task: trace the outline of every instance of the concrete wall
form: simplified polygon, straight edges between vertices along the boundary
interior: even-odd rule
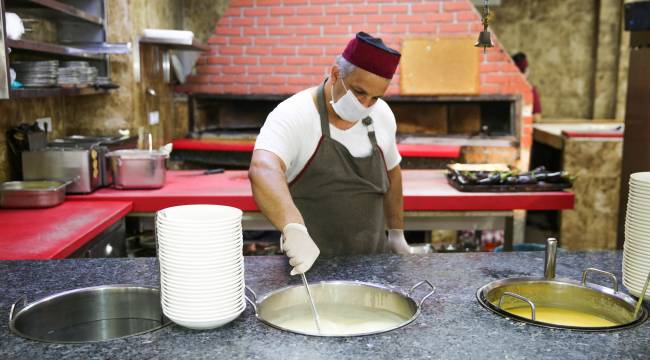
[[[540,91],[544,118],[622,118],[624,113],[624,103],[626,83],[627,44],[625,40],[626,33],[621,32],[622,0],[536,0],[502,0],[501,5],[493,8],[494,16],[491,27],[505,47],[512,53],[522,51],[527,54],[530,65],[529,81]]]

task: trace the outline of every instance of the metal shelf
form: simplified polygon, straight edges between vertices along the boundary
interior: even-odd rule
[[[174,50],[197,51],[209,51],[210,47],[194,40],[190,42],[181,42],[177,39],[170,39],[154,38],[140,37],[139,40],[140,43],[156,45],[162,48]]]
[[[104,55],[88,52],[82,49],[51,43],[40,42],[28,40],[15,40],[7,39],[6,42],[7,47],[14,49],[18,49],[47,54],[53,54],[85,59],[98,60],[104,60]]]
[[[98,25],[103,25],[103,19],[100,17],[92,15],[71,5],[54,0],[5,0],[5,6],[10,9],[13,8],[27,9],[42,17],[55,20],[80,20]]]
[[[14,89],[10,90],[10,96],[12,99],[19,98],[33,98],[59,96],[80,96],[91,95],[108,94],[110,90],[92,87],[80,88],[61,88],[56,87],[52,88],[28,88]]]

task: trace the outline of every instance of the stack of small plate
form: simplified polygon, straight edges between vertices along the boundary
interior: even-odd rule
[[[22,61],[12,62],[11,66],[16,72],[16,80],[22,83],[26,87],[51,87],[57,85],[57,80],[59,63],[56,59],[49,61]]]
[[[90,66],[88,62],[82,61],[68,61],[63,63],[63,67],[59,68],[58,82],[59,86],[68,87],[78,86],[82,87],[94,84],[97,80],[97,68]]]
[[[623,282],[630,292],[636,296],[640,295],[647,277],[650,271],[650,172],[633,173],[630,178],[628,199],[625,224],[625,235],[623,269]],[[650,288],[646,293],[645,298],[650,297]]]
[[[207,329],[219,327],[237,318],[245,309],[244,286],[244,275],[242,229],[241,225],[242,211],[231,207],[215,205],[187,205],[163,209],[157,213],[156,230],[161,283],[161,301],[164,314],[177,324],[194,329]]]

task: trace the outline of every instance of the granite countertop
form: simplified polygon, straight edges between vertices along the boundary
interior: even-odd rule
[[[362,358],[411,359],[428,358],[441,359],[592,359],[596,358],[647,359],[650,346],[650,322],[626,331],[603,333],[587,333],[548,329],[515,322],[500,317],[482,308],[475,299],[475,291],[481,286],[496,279],[521,276],[541,276],[543,272],[543,252],[523,253],[493,253],[437,254],[414,256],[385,255],[320,259],[309,274],[309,281],[332,280],[360,280],[406,289],[423,279],[429,279],[437,288],[437,292],[424,303],[421,316],[408,326],[388,333],[362,337],[336,338],[307,337],[277,330],[258,322],[249,306],[239,318],[222,328],[205,331],[194,331],[174,325],[140,336],[100,343],[77,345],[39,343],[14,336],[6,325],[0,327],[0,358],[44,359],[101,358],[130,359],[139,358],[190,359],[357,359]],[[87,259],[39,261],[0,261],[0,318],[7,319],[10,303],[25,294],[30,301],[65,290],[105,284],[128,284],[157,285],[158,279],[156,259],[150,258],[134,259]],[[299,278],[288,277],[289,267],[284,257],[250,257],[245,259],[247,284],[260,294],[291,284],[299,284]],[[578,279],[582,269],[591,266],[614,272],[620,280],[622,252],[569,253],[561,252],[558,256],[557,274],[559,278]],[[425,291],[415,291],[418,299]]]

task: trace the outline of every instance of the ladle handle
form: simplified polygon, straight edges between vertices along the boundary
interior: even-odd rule
[[[256,307],[257,298],[256,294],[250,287],[246,286],[245,285],[245,290],[246,290],[252,295],[252,299],[248,297],[246,293],[244,295],[246,301],[250,303],[254,310],[257,315],[257,305]]]
[[[419,287],[424,284],[428,285],[431,289],[431,291],[424,296],[420,301],[417,307],[421,307],[424,301],[432,295],[433,295],[436,289],[428,280],[424,280],[419,282],[412,287],[408,293],[409,297],[412,297],[413,292]]]
[[[513,293],[509,292],[505,292],[500,296],[498,307],[502,310],[507,311],[502,308],[502,305],[504,297],[508,296],[527,303],[530,306],[531,310],[531,320],[535,321],[536,315],[536,308],[534,303],[529,299],[523,296]]]
[[[27,302],[27,300],[26,296],[23,295],[17,300],[13,303],[10,309],[9,316],[9,320],[10,322],[13,321],[15,309],[18,304],[22,301],[23,303],[23,307],[26,306]]]
[[[588,268],[583,271],[582,276],[582,286],[587,286],[586,282],[587,278],[587,274],[590,272],[593,272],[608,276],[612,279],[614,287],[613,288],[615,292],[618,292],[618,281],[615,275],[612,273],[598,269],[594,268]]]

